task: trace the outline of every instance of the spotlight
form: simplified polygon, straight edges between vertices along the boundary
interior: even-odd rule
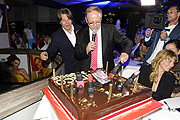
[[[141,0],[141,6],[148,6],[155,5],[155,0]]]

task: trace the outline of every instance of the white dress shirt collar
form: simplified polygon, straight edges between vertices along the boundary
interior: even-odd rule
[[[68,32],[62,27],[62,28],[70,41],[73,46],[74,47],[75,47],[76,41],[76,37],[74,31],[74,26],[72,24],[72,29],[71,34]]]

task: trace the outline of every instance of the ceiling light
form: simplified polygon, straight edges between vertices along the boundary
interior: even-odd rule
[[[155,0],[141,0],[141,6],[146,6],[155,5]]]

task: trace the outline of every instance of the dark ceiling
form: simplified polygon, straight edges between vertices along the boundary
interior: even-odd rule
[[[66,7],[72,10],[84,12],[87,7],[92,6],[97,6],[101,8],[104,12],[123,12],[124,14],[124,10],[133,9],[139,10],[141,11],[145,11],[150,10],[153,8],[155,8],[162,5],[168,6],[171,4],[180,4],[180,0],[154,0],[156,1],[156,5],[154,6],[141,6],[141,0],[6,0],[7,2],[7,4],[24,5],[29,4],[27,3],[32,3],[38,5],[50,7],[55,8],[59,8]],[[148,1],[150,0],[146,0]]]
[[[43,6],[60,9],[61,8],[67,7],[77,15],[82,17],[87,7],[92,6],[97,6],[101,8],[103,12],[103,14],[106,14],[110,12],[118,14],[120,16],[122,16],[127,17],[129,13],[133,13],[137,12],[140,16],[144,18],[145,17],[145,13],[150,12],[166,12],[167,8],[172,4],[176,4],[180,5],[180,0],[154,0],[156,1],[156,5],[152,6],[141,6],[141,0],[6,0],[8,5],[12,5],[27,6],[29,3],[37,5]],[[148,1],[150,0],[146,0]]]

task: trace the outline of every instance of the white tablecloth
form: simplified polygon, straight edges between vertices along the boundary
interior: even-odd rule
[[[34,116],[33,120],[59,120],[59,119],[56,114],[56,113],[53,108],[51,104],[45,95],[44,95],[42,99],[36,112]]]
[[[142,63],[144,62],[137,61],[136,57],[134,60],[130,59],[128,59],[130,60],[123,65],[127,65],[126,66],[123,70],[122,75],[122,77],[129,78],[134,72],[139,71],[140,68]]]
[[[59,120],[53,108],[45,95],[43,96],[45,97],[43,97],[41,102],[34,116],[33,120]],[[161,109],[157,110],[142,117],[140,118],[143,120],[180,120],[180,112],[176,111],[175,112],[171,110],[172,111],[169,111],[167,105],[163,105]],[[175,97],[177,98],[170,98],[159,101],[160,102],[163,104],[164,104],[164,101],[166,101],[170,107],[170,108],[174,109],[172,108],[180,108],[180,97]]]
[[[160,102],[163,104],[164,104],[160,110],[153,113],[144,117],[143,120],[180,120],[180,112],[176,111],[175,111],[170,110],[169,112],[167,105],[163,102],[166,101],[168,105],[169,105],[171,109],[176,108],[180,108],[180,97],[176,97],[174,98],[170,98],[159,101]]]

